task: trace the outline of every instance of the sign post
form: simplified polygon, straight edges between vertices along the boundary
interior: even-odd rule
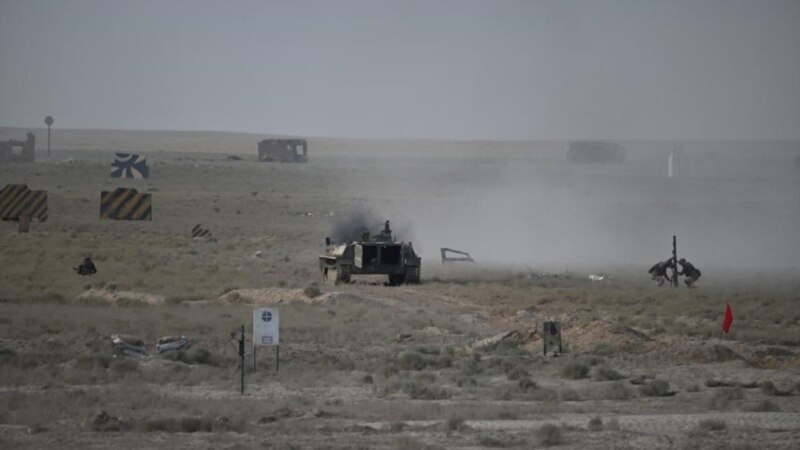
[[[244,383],[245,361],[245,326],[244,323],[241,327],[241,332],[239,342],[239,352],[241,367],[241,374],[240,385],[241,395],[245,394],[244,393]]]
[[[677,258],[677,244],[676,237],[677,236],[673,235],[673,266],[672,287],[679,287],[678,277]]]
[[[47,125],[48,129],[47,151],[47,155],[49,159],[50,156],[50,144],[51,126],[54,122],[54,121],[53,117],[48,115],[45,119],[45,124]]]
[[[279,319],[279,311],[275,308],[257,308],[253,310],[253,370],[256,371],[256,350],[257,346],[276,346],[276,360],[275,367],[276,373],[279,369],[279,334],[280,330]]]

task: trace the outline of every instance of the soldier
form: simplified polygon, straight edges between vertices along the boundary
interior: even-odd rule
[[[672,260],[668,259],[657,263],[649,269],[648,273],[652,274],[652,280],[657,281],[658,285],[663,287],[665,280],[672,282],[672,280],[667,273],[667,269],[672,268]]]
[[[90,257],[86,257],[83,261],[81,265],[73,268],[79,275],[91,275],[97,273],[96,268],[92,261]]]
[[[682,257],[678,262],[682,269],[678,271],[678,275],[684,275],[686,278],[685,283],[688,288],[694,288],[693,284],[700,278],[701,274],[700,270],[695,267],[689,262]]]

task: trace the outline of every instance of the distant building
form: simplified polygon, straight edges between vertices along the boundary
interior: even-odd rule
[[[304,139],[266,139],[258,143],[258,160],[269,162],[287,162],[304,163],[308,161],[307,146],[307,141]]]
[[[626,150],[622,145],[610,142],[590,141],[577,141],[575,142],[570,142],[567,154],[567,161],[573,163],[620,163],[624,161]]]
[[[0,162],[35,162],[35,138],[33,134],[28,131],[25,141],[11,140],[0,142]]]

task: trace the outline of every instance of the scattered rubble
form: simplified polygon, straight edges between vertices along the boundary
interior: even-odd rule
[[[540,339],[536,328],[530,328],[528,329],[519,329],[513,330],[476,341],[470,346],[474,350],[478,350],[491,351],[501,346],[516,347],[522,346]]]
[[[156,305],[163,304],[167,299],[163,296],[152,294],[130,291],[120,291],[112,289],[97,288],[93,288],[85,291],[75,298],[79,300],[96,299],[105,301],[109,303],[132,302],[137,302],[150,305]]]

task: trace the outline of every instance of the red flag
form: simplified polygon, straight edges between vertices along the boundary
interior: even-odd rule
[[[731,325],[733,321],[733,317],[732,310],[729,304],[727,304],[726,307],[725,316],[722,328],[725,333],[728,333]]]

